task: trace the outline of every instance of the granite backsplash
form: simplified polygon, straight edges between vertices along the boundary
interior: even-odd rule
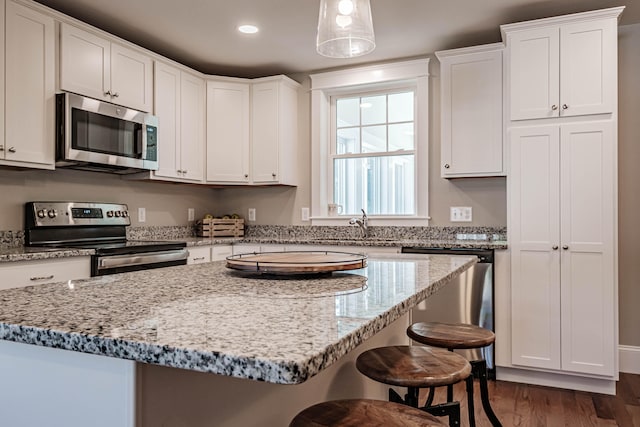
[[[471,240],[502,241],[506,240],[507,227],[451,226],[408,227],[398,226],[369,226],[368,231],[368,239],[372,240],[381,239],[389,240],[393,239],[402,240]],[[329,238],[333,239],[340,238],[346,240],[361,239],[361,233],[359,227],[331,226],[296,226],[274,225],[246,225],[245,238],[264,239],[292,239],[301,240]],[[149,240],[176,239],[196,236],[194,226],[152,226],[148,227],[127,227],[127,238],[133,240]],[[14,231],[0,231],[0,248],[20,247],[24,245],[24,230]]]

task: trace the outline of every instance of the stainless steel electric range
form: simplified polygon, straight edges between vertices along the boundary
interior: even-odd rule
[[[187,263],[188,253],[185,242],[163,241],[126,240],[126,227],[131,224],[127,204],[80,202],[27,202],[25,206],[25,245],[50,247],[95,249],[95,253],[92,257],[91,275],[95,276],[185,264]]]

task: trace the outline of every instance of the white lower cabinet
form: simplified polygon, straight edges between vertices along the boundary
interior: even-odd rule
[[[211,261],[211,246],[199,246],[197,247],[192,247],[188,248],[189,256],[187,260],[187,264],[190,265],[195,264],[206,263]]]
[[[216,245],[212,246],[211,251],[211,261],[216,261],[225,260],[229,256],[233,255],[233,249],[232,245],[228,244],[222,245]]]
[[[615,376],[617,361],[617,286],[615,253],[616,243],[616,159],[614,122],[605,120],[588,122],[510,129],[511,169],[509,177],[511,276],[511,315],[512,365],[609,377]]]
[[[187,265],[204,263],[223,260],[227,257],[233,254],[232,248],[233,248],[231,244],[222,244],[220,245],[213,245],[192,247],[188,248],[189,253],[189,257],[187,261]]]
[[[78,257],[63,258],[33,261],[23,261],[0,263],[0,290],[41,284],[89,278],[91,274],[91,268],[90,257],[86,256]]]

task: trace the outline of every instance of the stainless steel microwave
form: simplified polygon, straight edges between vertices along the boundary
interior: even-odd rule
[[[56,149],[56,167],[64,167],[88,170],[103,171],[124,174],[158,169],[158,119],[154,115],[71,93],[56,94],[56,118],[57,122]]]

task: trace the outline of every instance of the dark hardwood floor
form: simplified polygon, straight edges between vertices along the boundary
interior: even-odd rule
[[[596,427],[601,426],[640,427],[640,375],[620,373],[616,396],[598,394],[498,381],[490,381],[489,386],[489,393],[493,409],[504,427]],[[469,427],[466,405],[466,394],[463,382],[454,387],[454,399],[462,402],[462,427]],[[477,380],[474,388],[477,427],[491,427],[481,407]],[[435,402],[442,402],[446,400],[445,388],[440,388],[436,393]]]

